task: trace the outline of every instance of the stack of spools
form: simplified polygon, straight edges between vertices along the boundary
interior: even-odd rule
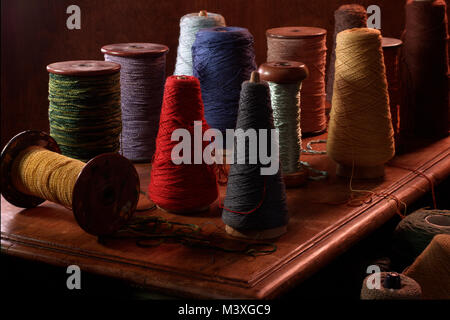
[[[327,101],[331,102],[333,93],[333,89],[335,68],[335,58],[336,38],[338,33],[345,30],[355,28],[360,28],[367,27],[367,16],[366,9],[360,5],[356,4],[347,4],[339,7],[334,13],[335,20],[335,24],[333,42],[333,48],[332,48],[329,66],[327,73],[326,98]]]
[[[120,77],[121,91],[122,125],[122,130],[120,142],[121,154],[134,162],[150,162],[153,156],[155,148],[155,141],[157,133],[165,79],[166,56],[168,49],[165,45],[146,43],[122,43],[103,46],[101,50],[104,54],[105,60],[114,62],[121,65]]]
[[[274,123],[275,128],[278,129],[279,139],[279,153],[282,172],[284,181],[287,187],[294,187],[303,184],[306,180],[307,175],[300,165],[301,136],[300,119],[300,91],[303,80],[308,76],[308,69],[303,63],[294,61],[279,61],[275,62],[268,62],[261,65],[259,71],[261,79],[268,82],[270,89]]]
[[[272,112],[270,105],[270,90],[267,82],[260,82],[258,73],[254,72],[250,81],[243,82],[239,107],[239,113],[236,126],[234,163],[230,165],[226,195],[223,205],[222,219],[226,225],[226,231],[234,236],[239,237],[258,239],[275,238],[286,232],[288,220],[288,212],[286,204],[286,197],[284,184],[279,169],[278,158],[273,157],[275,153],[272,149],[272,131],[273,127]],[[245,132],[253,130],[257,132],[261,129],[268,130],[267,141],[261,141],[261,135],[257,135],[257,145],[265,144],[266,150],[272,155],[271,162],[268,166],[261,163],[261,159],[257,154],[258,160],[254,164],[249,161],[252,155],[248,154],[252,149],[246,141]],[[245,154],[239,154],[238,144],[245,143]]]
[[[203,10],[198,13],[192,13],[184,15],[180,20],[180,32],[176,63],[174,75],[193,75],[192,64],[192,54],[191,49],[194,42],[196,34],[199,30],[207,28],[220,27],[226,25],[224,17],[219,14],[208,12]]]
[[[418,1],[408,0],[406,7],[406,19],[401,60],[402,78],[404,85],[401,113],[401,136],[405,138],[439,138],[448,136],[449,128],[449,75],[447,10],[445,1],[441,0],[429,1]]]
[[[80,61],[69,61],[54,63],[46,66],[49,73],[49,111],[50,135],[56,140],[64,155],[84,161],[103,153],[119,151],[119,138],[121,131],[120,80],[120,65],[112,62],[89,60]]]
[[[163,104],[161,114],[158,134],[156,142],[156,150],[151,172],[151,181],[149,187],[149,196],[158,206],[168,211],[179,213],[189,213],[207,210],[210,204],[218,198],[218,191],[214,166],[206,164],[202,158],[204,149],[209,143],[202,140],[203,134],[209,127],[204,118],[204,110],[200,92],[200,83],[194,76],[171,76],[166,80]],[[173,135],[183,140],[180,142],[171,140]],[[180,148],[180,144],[186,145]]]
[[[334,89],[327,146],[328,155],[337,163],[337,174],[342,176],[360,178],[376,178],[384,175],[384,164],[394,156],[394,147],[393,132],[388,101],[387,86],[381,44],[381,36],[379,30],[363,28],[355,28],[340,32],[337,36]]]
[[[205,117],[208,124],[213,128],[221,130],[224,134],[226,129],[234,129],[236,124],[236,120],[238,109],[241,86],[242,82],[249,79],[252,71],[256,69],[254,49],[253,46],[253,37],[247,29],[236,27],[215,27],[217,28],[203,29],[196,33],[196,39],[192,47],[193,65],[193,74],[200,80],[202,96],[205,108]]]
[[[308,67],[309,73],[309,77],[303,82],[302,91],[301,128],[303,134],[315,134],[322,133],[326,128],[325,101],[325,78],[326,56],[326,30],[321,28],[307,27],[285,27],[266,30],[268,48],[267,55],[267,62],[285,60],[302,62]]]

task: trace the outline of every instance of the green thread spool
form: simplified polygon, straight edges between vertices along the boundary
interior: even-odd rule
[[[120,85],[120,65],[112,62],[89,60],[82,60],[78,61],[69,61],[53,63],[46,67],[49,74],[49,112],[50,134],[56,141],[60,147],[63,155],[83,161],[87,161],[100,154],[118,151],[120,146],[121,120]]]
[[[305,183],[307,176],[306,171],[301,168],[300,160],[301,144],[300,111],[300,93],[302,81],[308,76],[308,70],[304,63],[293,61],[280,61],[265,62],[260,66],[259,71],[261,79],[267,81],[270,88],[272,107],[273,111],[274,125],[279,134],[279,152],[282,174],[287,187],[295,187]]]

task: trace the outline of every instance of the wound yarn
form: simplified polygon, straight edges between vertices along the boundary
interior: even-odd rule
[[[198,31],[202,29],[220,26],[225,26],[226,24],[224,17],[219,14],[208,12],[207,11],[206,16],[199,15],[199,13],[192,13],[184,15],[180,20],[180,34],[174,75],[186,75],[193,76],[192,63],[192,46],[195,40],[195,36]]]
[[[441,0],[431,1],[408,1],[405,5],[406,17],[405,29],[402,38],[403,42],[401,64],[402,81],[404,85],[401,113],[401,137],[441,138],[449,135],[449,71],[448,48],[448,26],[446,2]]]
[[[214,166],[206,164],[202,159],[201,164],[194,164],[194,121],[202,121],[202,135],[209,127],[204,118],[204,113],[199,80],[192,76],[169,76],[166,81],[155,152],[151,173],[151,181],[149,185],[149,196],[157,205],[167,210],[190,212],[205,208],[216,200],[218,196],[218,188]],[[190,135],[190,144],[191,164],[175,164],[172,160],[171,156],[173,148],[181,142],[171,140],[172,133],[177,129],[186,129]],[[201,152],[208,145],[209,141],[203,141]]]
[[[394,262],[403,268],[411,264],[424,250],[430,243],[435,235],[440,234],[446,234],[450,235],[450,210],[434,210],[420,209],[405,217],[397,226],[394,232],[392,250],[394,254],[395,258]],[[433,224],[426,221],[431,218],[432,219],[438,219],[447,224],[447,227]]]
[[[362,287],[360,296],[361,300],[417,300],[421,298],[422,292],[420,285],[413,279],[403,274],[399,274],[401,285],[401,287],[397,289],[385,288],[383,284],[389,272],[382,272],[374,274],[368,276],[364,279]],[[374,276],[380,276],[380,288],[373,288],[370,286],[368,286],[368,281],[372,280]]]
[[[300,167],[301,138],[300,117],[300,90],[301,82],[279,84],[274,82],[268,82],[270,89],[274,123],[279,132],[279,153],[281,168],[284,174],[294,173],[298,171]]]
[[[119,151],[120,142],[119,138],[122,129],[120,98],[120,74],[118,72],[111,74],[88,76],[75,76],[49,73],[49,112],[50,134],[58,143],[63,155],[83,161],[87,161],[100,154]]]
[[[340,32],[337,36],[334,90],[328,131],[327,154],[339,164],[348,166],[371,167],[382,165],[394,156],[394,145],[393,132],[390,114],[385,70],[381,45],[381,34],[377,29],[355,28]]]
[[[236,121],[238,110],[241,86],[242,82],[249,79],[251,72],[256,69],[255,56],[253,45],[254,41],[253,37],[247,29],[236,27],[217,27],[213,28],[200,30],[196,35],[196,39],[192,47],[193,63],[193,74],[200,80],[202,97],[205,108],[205,117],[207,122],[211,128],[220,129],[224,134],[226,129],[234,129],[236,125]]]
[[[323,132],[326,128],[325,101],[325,79],[326,57],[326,30],[321,28],[305,27],[285,27],[270,29],[266,31],[268,48],[267,53],[267,61],[271,61],[288,60],[302,62],[308,67],[309,73],[309,77],[302,82],[302,89],[301,129],[303,134],[315,134]]]
[[[121,91],[122,125],[122,131],[120,139],[120,153],[127,158],[136,162],[151,162],[155,149],[155,142],[158,129],[165,79],[166,55],[162,53],[158,55],[139,55],[121,56],[105,53],[104,57],[106,61],[111,61],[121,65],[120,79]]]
[[[80,172],[85,165],[82,161],[70,158],[42,148],[36,147],[32,147],[21,152],[13,162],[12,171],[13,183],[21,190],[25,193],[57,203],[69,208],[72,208],[72,196],[74,186]]]
[[[422,289],[422,295],[423,299],[443,300],[450,300],[450,234],[439,234],[434,236],[434,237],[430,243],[411,265],[403,272],[410,277],[419,283]]]
[[[395,137],[398,137],[399,132],[400,128],[400,106],[401,94],[400,96],[401,84],[399,70],[399,61],[400,47],[402,44],[401,40],[392,38],[383,37],[382,40],[383,51],[384,61],[386,71],[386,75],[388,86],[389,99],[392,122]]]
[[[367,27],[367,14],[366,9],[362,6],[358,4],[346,4],[340,6],[334,13],[335,24],[334,29],[333,43],[333,47],[331,53],[330,60],[327,72],[326,95],[326,100],[331,102],[333,93],[333,89],[335,68],[335,62],[336,56],[335,52],[336,44],[336,37],[339,32],[349,29],[356,28],[362,28]]]
[[[222,218],[225,224],[237,230],[265,230],[288,225],[288,212],[286,201],[285,187],[279,169],[275,175],[261,175],[260,170],[262,166],[259,157],[256,164],[249,164],[249,145],[246,141],[245,164],[237,164],[237,154],[234,155],[235,161],[230,166],[226,195],[223,205]],[[267,144],[267,150],[270,150],[271,133],[270,129],[274,128],[271,108],[269,87],[266,82],[253,82],[245,81],[242,85],[236,129],[242,129],[246,131],[250,129],[269,129]],[[239,137],[235,135],[235,151],[237,141]],[[258,145],[262,143],[258,136]]]

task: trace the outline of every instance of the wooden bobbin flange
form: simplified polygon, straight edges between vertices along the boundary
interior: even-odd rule
[[[294,27],[281,27],[269,29],[265,32],[267,37],[275,38],[288,39],[298,39],[314,37],[323,36],[327,33],[326,29],[314,27],[292,26]]]
[[[161,56],[168,53],[169,49],[167,46],[161,44],[151,43],[119,43],[115,44],[104,45],[101,49],[102,53],[115,56],[128,57],[146,56],[147,57],[156,57]]]
[[[138,174],[130,161],[116,153],[107,153],[98,156],[90,160],[83,168],[79,174],[73,190],[72,209],[75,218],[81,228],[88,233],[99,236],[113,233],[126,223],[135,211],[139,196],[140,187]],[[12,176],[12,165],[19,154],[29,148],[39,147],[57,153],[61,153],[56,141],[45,132],[33,131],[25,131],[12,138],[2,151],[0,169],[2,194],[6,200],[17,207],[28,208],[35,207],[46,200],[23,192],[21,187],[16,185],[15,180]]]
[[[70,76],[91,76],[112,74],[116,73],[120,71],[120,64],[114,63],[114,62],[94,60],[78,60],[74,61],[67,61],[52,63],[47,66],[47,71],[51,73],[56,74]]]
[[[281,61],[277,61],[267,62],[261,65],[258,71],[262,80],[282,84],[300,82],[307,78],[309,73],[308,69],[303,62],[279,60]],[[287,188],[302,186],[307,182],[308,170],[301,169],[294,173],[283,174],[283,179]]]

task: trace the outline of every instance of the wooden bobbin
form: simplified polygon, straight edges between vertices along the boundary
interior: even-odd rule
[[[128,57],[134,57],[141,56],[152,57],[156,57],[161,56],[168,53],[169,49],[167,46],[161,44],[151,43],[119,43],[115,44],[104,45],[101,49],[101,53],[115,56]]]
[[[240,238],[257,240],[272,239],[276,238],[287,232],[287,226],[283,226],[264,230],[238,230],[226,224],[225,230],[228,234],[234,237]],[[260,73],[257,71],[253,71],[250,78],[249,82],[254,83],[260,83]]]
[[[138,174],[130,161],[116,153],[106,153],[98,156],[90,160],[83,168],[79,174],[73,190],[72,205],[72,210],[75,218],[80,227],[86,232],[96,236],[112,234],[127,222],[134,212],[138,201],[140,187]],[[6,200],[17,207],[32,208],[37,206],[47,200],[26,193],[25,187],[18,185],[16,178],[12,176],[12,167],[15,160],[20,153],[30,148],[42,148],[57,153],[61,153],[56,141],[45,132],[33,131],[24,131],[11,139],[1,153],[1,164],[0,169],[2,194]]]
[[[259,71],[262,80],[281,84],[301,82],[308,77],[308,69],[304,63],[295,61],[280,60],[278,61],[267,62],[261,65],[258,71]],[[291,188],[300,186],[306,183],[308,175],[308,170],[300,169],[294,173],[283,174],[283,179],[287,188]]]
[[[276,39],[289,39],[296,40],[301,43],[302,42],[307,41],[309,42],[308,38],[313,38],[326,37],[327,31],[326,29],[316,27],[296,26],[292,26],[290,27],[283,27],[273,28],[266,30],[266,37]],[[316,131],[307,132],[303,131],[303,136],[307,137],[320,135],[326,131],[326,125],[324,128]],[[268,56],[267,60],[279,60],[281,57],[270,57],[270,53],[268,50]],[[292,59],[284,57],[280,59],[287,59],[292,60]],[[324,105],[324,106],[326,110],[326,105]]]
[[[116,73],[120,71],[120,65],[116,63],[107,61],[89,60],[78,60],[74,61],[66,61],[53,63],[47,66],[47,71],[51,73],[56,74],[70,76],[91,76],[112,74]]]
[[[200,10],[198,15],[201,16],[207,16],[208,15],[206,10]]]

